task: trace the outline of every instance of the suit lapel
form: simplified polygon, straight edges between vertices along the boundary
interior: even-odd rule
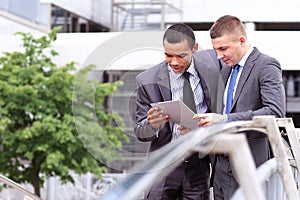
[[[227,83],[227,81],[229,78],[232,68],[227,66],[226,67],[222,69],[222,77],[224,85],[224,89],[225,91],[225,87]],[[223,90],[222,92],[224,92]]]
[[[231,71],[232,68],[227,66],[226,66],[222,68],[221,72],[222,80],[221,79],[218,83],[218,93],[217,100],[218,98],[217,108],[217,112],[219,113],[223,113],[224,108],[224,104],[223,97],[224,99],[224,94],[226,87],[227,81],[229,78]]]
[[[210,97],[211,97],[210,93],[211,93],[209,85],[212,80],[210,80],[211,76],[209,75],[208,68],[213,66],[209,66],[209,64],[203,60],[199,60],[194,57],[194,65],[199,77],[200,77],[200,82],[203,92],[204,96],[204,100],[206,104],[208,107],[209,108],[211,107],[210,102]],[[200,67],[203,66],[205,65],[208,67]],[[210,112],[210,109],[209,110]]]
[[[163,101],[170,101],[172,98],[171,89],[170,85],[169,74],[167,66],[167,63],[165,63],[165,65],[161,67],[160,66],[159,72],[157,77],[158,79],[157,83],[161,94],[163,98]]]
[[[206,80],[209,78],[208,73],[206,69],[206,68],[200,66],[205,65],[207,65],[207,63],[205,63],[202,61],[201,61],[194,59],[194,61],[195,67],[197,71],[199,76],[200,76],[200,79],[204,80],[205,83],[209,81],[210,80]]]
[[[249,76],[252,70],[255,63],[254,62],[257,58],[259,53],[257,49],[255,47],[253,51],[251,54],[250,54],[247,60],[240,76],[239,80],[235,94],[232,105],[232,107],[236,104],[237,100],[238,99],[245,84],[245,83]]]

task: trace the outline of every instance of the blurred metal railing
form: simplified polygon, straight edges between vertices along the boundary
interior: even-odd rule
[[[17,190],[21,192],[25,195],[24,200],[40,200],[40,197],[39,197],[32,193],[27,190],[19,184],[8,178],[2,175],[0,175],[0,182],[2,182]]]
[[[272,116],[259,116],[250,121],[241,121],[216,124],[211,126],[199,128],[180,138],[175,142],[165,146],[161,150],[151,153],[147,162],[138,166],[118,185],[109,192],[101,199],[108,200],[116,200],[121,197],[128,200],[134,199],[141,193],[151,186],[156,180],[172,171],[182,160],[182,158],[186,157],[195,152],[199,152],[199,156],[204,156],[210,153],[220,153],[227,152],[232,162],[237,175],[237,179],[244,198],[248,200],[262,200],[266,199],[263,188],[261,186],[258,171],[256,171],[255,166],[245,135],[241,134],[231,134],[234,133],[253,130],[261,132],[263,134],[267,134],[276,160],[277,168],[287,200],[299,200],[299,196],[284,146],[279,130],[279,127],[285,126],[286,130],[290,130],[291,123],[282,124],[283,120],[279,120]],[[288,135],[294,134],[289,131]],[[240,150],[236,151],[237,147]]]
[[[257,168],[257,174],[258,174],[257,178],[259,181],[265,197],[265,199],[270,200],[282,200],[287,199],[286,196],[280,176],[278,169],[278,166],[275,158],[274,158],[267,161]],[[300,182],[298,170],[297,169],[294,160],[290,160],[290,164],[295,181],[295,184],[298,186]],[[232,197],[231,200],[243,200],[246,198],[245,197],[240,187],[237,190]],[[300,190],[297,186],[298,192],[300,194]]]
[[[264,127],[268,136],[273,153],[276,160],[278,169],[283,185],[285,191],[286,197],[287,200],[299,200],[299,196],[293,176],[289,163],[287,153],[285,150],[281,134],[279,129],[281,120],[277,119],[273,116],[260,116],[258,117],[254,117],[253,120],[253,125],[257,127]],[[285,127],[289,126],[290,128],[292,122],[290,119],[290,123],[285,124]],[[296,133],[289,132],[288,135],[292,135]],[[296,146],[294,150],[296,151],[298,151],[297,150]]]
[[[299,199],[300,190],[299,186],[300,180],[299,176],[300,172],[299,170],[300,162],[300,147],[299,143],[300,135],[300,131],[294,127],[293,120],[290,118],[276,118],[277,127],[285,129],[284,133],[288,138],[288,144],[291,148],[287,147],[288,151],[292,151],[289,157],[281,156],[282,157],[289,161],[289,164],[294,178],[294,182],[290,181],[290,183],[294,184],[298,191],[298,197],[288,197],[289,194],[284,190],[284,185],[282,179],[280,175],[279,163],[277,162],[275,158],[268,161],[262,164],[257,170],[258,175],[257,177],[263,190],[265,198],[268,200],[280,200],[297,198]],[[231,199],[234,200],[244,200],[245,196],[240,187],[235,193]]]

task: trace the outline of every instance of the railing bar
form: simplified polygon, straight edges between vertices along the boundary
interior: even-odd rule
[[[35,200],[40,200],[40,197],[39,197],[32,193],[27,190],[17,183],[10,179],[0,174],[0,181],[1,181],[10,186],[21,191],[22,192]]]

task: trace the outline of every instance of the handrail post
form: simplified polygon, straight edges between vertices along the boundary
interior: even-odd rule
[[[295,127],[294,126],[293,122],[291,118],[278,118],[277,121],[278,126],[280,127],[284,127],[286,130],[286,131],[292,151],[295,161],[296,161],[297,169],[300,175],[300,146],[296,131]]]
[[[219,138],[212,150],[213,153],[222,153],[227,152],[231,161],[232,161],[234,169],[237,175],[238,182],[244,193],[247,200],[265,200],[261,186],[258,180],[254,161],[251,154],[249,146],[246,139],[246,136],[242,134],[222,134]]]
[[[278,124],[277,124],[275,116],[256,116],[253,118],[253,122],[254,126],[261,126],[266,127],[268,136],[273,152],[275,159],[277,160],[278,166],[279,171],[281,178],[285,191],[286,196],[288,200],[299,200],[299,196],[289,163],[287,158],[287,154],[284,149],[284,145],[281,138],[281,133],[280,135]]]

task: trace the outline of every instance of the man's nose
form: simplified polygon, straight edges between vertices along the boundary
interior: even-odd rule
[[[177,65],[178,63],[178,59],[176,57],[172,57],[174,58],[171,58],[171,63],[169,64],[173,65]]]
[[[217,59],[221,59],[225,56],[223,54],[219,53],[217,53]]]

